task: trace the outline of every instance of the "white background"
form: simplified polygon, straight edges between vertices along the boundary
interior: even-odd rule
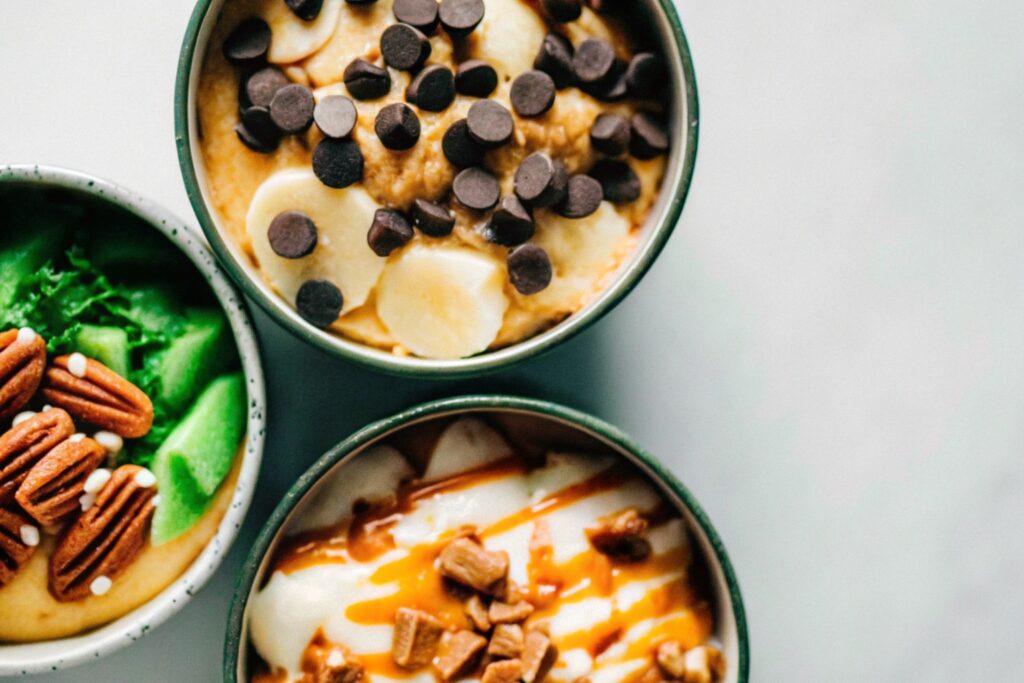
[[[364,372],[305,348],[257,313],[269,383],[271,425],[263,475],[247,528],[210,586],[168,624],[116,656],[42,681],[217,681],[225,615],[236,573],[259,525],[285,488],[317,455],[358,426],[422,399],[472,390],[503,390],[547,397],[588,409],[626,429],[673,467],[704,504],[725,540],[740,576],[750,617],[754,679],[761,681],[1024,681],[1021,625],[1024,621],[1024,77],[1024,4],[1016,0],[787,0],[768,2],[680,0],[680,10],[694,52],[701,97],[701,140],[695,182],[681,225],[656,266],[628,300],[596,327],[560,350],[513,373],[455,384],[398,380]],[[173,144],[172,93],[177,55],[192,0],[0,2],[0,161],[57,164],[91,172],[139,190],[192,221]]]

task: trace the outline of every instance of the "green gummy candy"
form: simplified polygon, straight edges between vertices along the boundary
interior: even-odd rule
[[[159,362],[160,392],[159,399],[174,412],[182,411],[199,389],[212,379],[218,372],[224,369],[232,355],[232,341],[225,316],[217,309],[194,309],[189,311],[185,331],[170,343]]]
[[[86,324],[82,325],[76,336],[75,342],[76,350],[99,361],[121,376],[127,377],[129,369],[129,353],[127,332],[121,328]]]
[[[127,294],[131,306],[124,315],[145,330],[152,333],[173,331],[180,323],[182,312],[174,295],[166,288],[159,286],[141,286],[134,289]]]
[[[158,452],[154,459],[152,467],[157,479],[159,493],[161,500],[154,514],[151,530],[151,538],[153,545],[160,545],[176,538],[190,529],[200,520],[211,498],[203,494],[189,470],[188,465],[182,457],[173,452]]]

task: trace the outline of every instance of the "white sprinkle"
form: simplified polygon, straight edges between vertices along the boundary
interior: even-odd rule
[[[144,468],[137,472],[134,478],[136,483],[143,488],[148,488],[156,484],[157,480],[154,474],[149,470]]]
[[[104,468],[100,468],[93,471],[86,480],[83,486],[83,491],[87,494],[94,494],[101,490],[111,477],[111,470]]]
[[[80,442],[86,438],[86,435],[83,433],[76,433],[68,437],[68,441],[72,443],[76,443]]]
[[[152,503],[154,507],[160,506],[159,505],[161,501],[161,496],[158,494],[152,498]]]
[[[86,493],[79,497],[79,501],[82,512],[89,510],[95,502],[96,495],[92,493]]]
[[[93,435],[93,439],[99,443],[109,454],[118,454],[123,448],[123,439],[115,433],[106,430],[102,430],[97,432]]]
[[[44,404],[41,409],[42,413],[50,410],[53,409],[53,406],[49,404]]]
[[[21,525],[19,530],[21,539],[26,546],[34,547],[38,545],[40,541],[40,533],[37,527],[30,525]]]
[[[12,421],[12,426],[15,426],[33,417],[37,414],[35,411],[23,411],[15,416]]]
[[[331,667],[340,667],[344,662],[344,657],[342,652],[337,649],[332,649],[327,658],[325,663]]]
[[[87,359],[82,353],[76,352],[71,354],[67,362],[67,368],[69,373],[76,377],[80,378],[85,377],[87,370]]]
[[[31,328],[27,327],[23,327],[19,329],[17,336],[17,342],[26,343],[32,342],[36,337],[36,332]]]
[[[98,596],[106,594],[112,586],[112,580],[106,576],[102,575],[92,581],[90,585],[90,590],[93,594]]]

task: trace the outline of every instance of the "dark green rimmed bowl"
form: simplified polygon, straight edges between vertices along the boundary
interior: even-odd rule
[[[229,613],[224,652],[224,681],[249,681],[248,607],[255,590],[264,584],[269,563],[295,512],[332,478],[339,475],[346,463],[367,448],[406,427],[432,420],[465,414],[516,416],[516,431],[529,430],[550,443],[587,451],[599,450],[621,455],[644,472],[681,514],[687,525],[700,559],[706,566],[715,609],[716,634],[729,662],[725,683],[746,683],[749,678],[749,653],[746,617],[739,585],[723,543],[698,502],[680,481],[657,460],[617,428],[588,414],[546,401],[502,395],[475,395],[438,400],[423,404],[372,424],[357,432],[326,453],[296,481],[275,509],[259,534],[238,578]]]
[[[693,174],[698,138],[698,100],[694,71],[688,44],[672,0],[635,0],[635,8],[631,6],[630,23],[640,34],[652,37],[668,60],[670,75],[668,86],[673,94],[670,102],[669,121],[673,143],[661,192],[643,228],[642,237],[632,257],[624,262],[613,281],[587,307],[545,332],[505,348],[458,360],[435,360],[398,356],[315,328],[303,320],[294,309],[267,285],[246,255],[218,227],[219,220],[208,201],[205,171],[197,144],[196,90],[210,35],[225,0],[198,0],[186,31],[179,60],[175,94],[175,122],[177,151],[186,189],[202,229],[228,273],[273,319],[298,337],[338,357],[395,374],[418,377],[447,377],[476,375],[503,369],[550,349],[581,332],[606,314],[636,286],[663,248],[680,216]]]

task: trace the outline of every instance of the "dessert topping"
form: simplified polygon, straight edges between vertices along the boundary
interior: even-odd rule
[[[315,175],[327,186],[338,189],[349,186],[363,179],[364,161],[363,156],[358,144],[351,140],[339,140],[327,138],[318,143],[312,155],[312,167]]]
[[[15,426],[36,415],[38,413],[35,411],[24,411],[17,414],[12,420],[12,426]]]
[[[575,81],[576,76],[573,67],[574,49],[570,41],[563,35],[550,31],[545,37],[533,63],[534,68],[549,74],[558,89],[562,89],[571,86]]]
[[[532,237],[535,231],[535,227],[532,216],[515,195],[504,197],[483,228],[483,235],[489,242],[505,246],[514,246],[524,243]]]
[[[413,202],[411,213],[414,225],[427,235],[433,237],[442,237],[451,233],[454,227],[455,221],[450,211],[440,204],[422,199],[417,199]]]
[[[576,78],[582,84],[592,84],[600,82],[611,74],[615,61],[615,55],[614,48],[605,40],[598,38],[587,38],[576,48],[573,59],[573,67]]]
[[[398,23],[390,26],[383,32],[380,41],[380,50],[386,64],[396,69],[406,71],[414,71],[423,65],[431,53],[431,43],[425,34],[409,24]]]
[[[442,139],[442,150],[448,161],[458,168],[465,168],[478,165],[484,160],[484,149],[469,135],[468,123],[467,119],[458,119],[448,128]]]
[[[397,610],[392,643],[392,658],[397,665],[406,669],[417,669],[429,664],[436,653],[443,629],[439,621],[431,615],[421,611],[402,607]]]
[[[355,98],[359,100],[370,100],[382,97],[389,92],[391,85],[390,75],[386,70],[364,59],[360,58],[350,63],[345,69],[343,78],[348,92]]]
[[[510,282],[520,294],[527,295],[535,294],[545,289],[551,282],[553,275],[553,268],[547,252],[541,247],[531,244],[525,244],[511,251],[506,259]]]
[[[508,659],[490,663],[486,668],[480,683],[518,683],[521,679],[523,668],[522,662],[518,659]]]
[[[411,82],[406,91],[406,99],[425,111],[438,112],[443,111],[453,102],[455,95],[455,80],[451,70],[440,64],[431,64],[422,69]]]
[[[529,207],[542,207],[552,205],[562,200],[566,193],[568,182],[568,174],[563,162],[552,159],[546,152],[534,152],[526,157],[520,164],[514,175],[514,189],[517,196]]]
[[[524,621],[534,611],[534,607],[527,601],[522,601],[512,604],[497,600],[491,603],[488,612],[488,620],[493,624],[501,624],[518,623]]]
[[[359,663],[350,658],[342,647],[332,644],[324,644],[317,642],[308,646],[303,654],[302,669],[306,675],[302,680],[306,683],[358,683],[364,680],[364,669]]]
[[[343,297],[339,288],[330,281],[323,279],[312,279],[304,282],[300,287],[296,296],[296,308],[300,316],[315,327],[324,328],[336,320],[341,311],[343,304]]]
[[[471,167],[463,170],[455,178],[453,184],[453,192],[457,200],[468,208],[480,211],[491,209],[499,202],[500,188],[498,181],[492,173],[480,167]]]
[[[680,683],[716,683],[724,678],[725,671],[725,660],[720,650],[712,646],[702,645],[686,650],[681,643],[670,641],[659,646],[656,655],[657,665],[665,675]]]
[[[471,623],[476,630],[482,632],[486,632],[490,630],[491,624],[488,613],[488,608],[479,594],[475,593],[465,602],[465,612]]]
[[[312,21],[318,16],[322,8],[323,0],[285,0],[286,4],[296,16],[305,21]]]
[[[38,543],[38,529],[32,525],[32,520],[16,509],[0,507],[0,587],[4,586],[10,582],[21,568],[26,564],[33,554]],[[29,528],[35,529],[35,534],[24,531]]]
[[[312,253],[317,244],[318,238],[317,228],[311,219],[304,213],[297,211],[286,211],[277,215],[270,224],[267,235],[270,246],[277,255],[285,258],[294,259],[304,257]]]
[[[469,630],[460,630],[454,633],[446,633],[441,642],[437,657],[434,663],[443,680],[447,681],[467,675],[478,656],[483,650],[487,644],[487,639]]]
[[[558,205],[557,210],[564,217],[575,219],[582,218],[592,214],[598,209],[603,198],[603,189],[600,183],[595,178],[580,174],[569,178],[566,195],[562,203]]]
[[[44,526],[54,526],[79,508],[79,497],[83,494],[86,482],[107,456],[105,449],[92,439],[73,440],[69,438],[56,446],[34,465],[16,492],[16,500],[31,517]]]
[[[653,116],[647,112],[639,112],[631,118],[631,136],[630,151],[632,155],[638,159],[650,159],[667,152],[669,148],[669,136],[663,125]]]
[[[280,142],[282,135],[270,116],[269,106],[251,106],[241,111],[241,119],[235,127],[236,134],[243,143],[254,152],[266,154],[275,150]]]
[[[514,123],[510,112],[502,105],[492,100],[481,100],[473,104],[467,112],[467,122],[469,133],[474,140],[486,148],[492,148],[502,146],[511,140],[514,129]]]
[[[317,126],[326,137],[338,139],[348,137],[354,128],[358,118],[358,112],[352,100],[342,95],[331,95],[320,100],[315,106],[313,117]]]
[[[315,100],[311,90],[306,86],[296,83],[292,83],[281,88],[274,94],[269,107],[270,116],[275,125],[283,132],[287,134],[296,134],[306,131],[312,123]]]
[[[0,420],[4,420],[18,413],[30,401],[41,381],[46,361],[46,343],[40,336],[33,333],[31,339],[19,329],[10,329],[0,334]]]
[[[548,111],[553,105],[555,98],[555,84],[551,77],[545,72],[538,70],[531,70],[517,76],[512,83],[510,91],[510,98],[512,106],[519,115],[525,117],[531,117],[538,116]]]
[[[495,626],[488,645],[487,653],[493,657],[508,658],[518,657],[523,651],[525,639],[523,629],[519,624],[511,623],[500,623]]]
[[[377,209],[371,226],[368,233],[367,240],[370,247],[378,256],[387,257],[391,252],[407,243],[413,236],[413,230],[406,218],[398,211],[391,209]]]
[[[582,13],[582,0],[542,0],[542,5],[551,18],[560,23],[571,22],[579,19]]]
[[[419,119],[413,110],[407,105],[403,103],[392,103],[380,109],[375,120],[375,131],[382,144],[389,149],[399,151],[409,149],[415,145],[420,136],[421,128]]]
[[[536,629],[526,633],[524,648],[522,656],[523,669],[521,679],[523,683],[539,683],[544,680],[548,673],[554,665],[558,658],[558,651],[548,635],[541,631]]]
[[[428,35],[432,34],[435,30],[439,21],[438,5],[436,0],[395,0],[393,10],[395,18],[400,22],[410,25]]]
[[[439,9],[439,18],[442,25],[449,34],[455,38],[464,37],[473,31],[482,20],[485,12],[484,0],[442,0]]]
[[[622,154],[629,148],[630,136],[630,123],[623,117],[617,114],[609,113],[602,113],[596,117],[590,131],[590,137],[592,145],[597,151],[610,156],[618,156]]]
[[[101,363],[93,359],[86,359],[85,372],[78,374],[80,367],[75,354],[56,357],[46,372],[42,395],[50,403],[64,409],[74,418],[116,433],[123,437],[135,438],[143,436],[149,432],[154,416],[153,406],[148,396],[136,386]]]
[[[290,81],[283,71],[276,67],[269,66],[256,71],[244,81],[244,92],[250,106],[269,107],[274,95],[282,88],[288,85]]]
[[[52,449],[74,433],[74,424],[68,413],[63,410],[53,409],[35,415],[13,427],[0,437],[0,502],[10,502],[15,496],[16,492],[34,465],[38,462]]]
[[[492,66],[480,59],[471,59],[459,64],[456,70],[455,79],[456,90],[463,95],[475,97],[487,97],[494,91],[498,83],[498,76],[496,71]]]
[[[256,18],[250,18],[241,22],[226,38],[223,45],[223,54],[228,61],[241,65],[246,65],[258,62],[265,58],[270,47],[271,35],[270,27],[263,20]]]
[[[656,97],[658,90],[666,86],[666,75],[664,65],[660,57],[650,52],[641,52],[633,56],[627,68],[625,76],[627,86],[630,94],[635,97],[643,99]]]
[[[615,203],[626,203],[634,201],[640,196],[641,186],[639,178],[633,169],[624,161],[617,159],[600,159],[591,169],[589,173],[601,184],[604,198]]]
[[[636,508],[630,508],[609,517],[602,518],[597,526],[585,529],[587,536],[594,549],[614,559],[632,562],[644,560],[650,555],[651,547],[645,536],[648,526],[647,520],[640,516]]]
[[[123,449],[124,443],[122,437],[113,432],[106,430],[99,430],[91,437],[102,446],[111,455],[116,455]]]
[[[454,540],[448,544],[439,556],[439,567],[442,574],[447,577],[481,592],[491,594],[501,590],[507,575],[509,563],[507,552],[499,551],[488,551],[470,538],[463,537]]]

